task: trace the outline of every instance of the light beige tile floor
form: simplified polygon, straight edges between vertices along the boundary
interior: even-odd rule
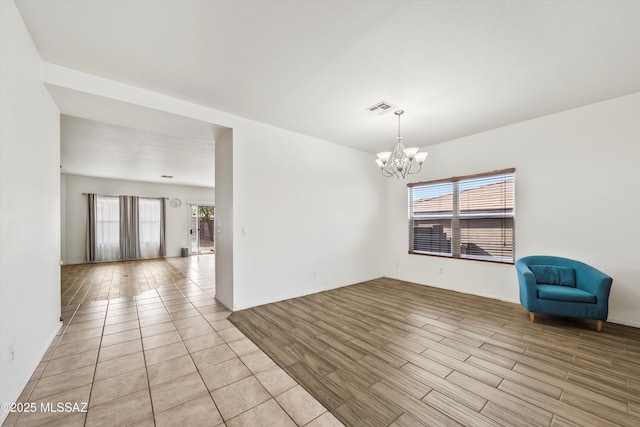
[[[193,426],[339,426],[343,425],[226,319],[231,312],[213,298],[215,290],[212,256],[167,259],[185,278],[132,296],[88,302],[63,307],[64,324],[19,398],[19,402],[36,404],[38,411],[9,414],[3,426]],[[57,408],[58,403],[81,406],[86,402],[87,412],[41,411],[42,405]]]

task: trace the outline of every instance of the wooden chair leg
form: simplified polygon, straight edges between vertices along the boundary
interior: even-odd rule
[[[596,328],[597,332],[601,332],[603,325],[603,321],[601,320],[597,320],[596,323]]]
[[[533,322],[534,322],[535,317],[535,313],[533,312],[529,312],[530,321]]]

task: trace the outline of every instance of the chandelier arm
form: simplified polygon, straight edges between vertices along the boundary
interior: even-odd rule
[[[420,172],[422,168],[422,164],[418,164],[418,170],[412,172],[412,171],[414,164],[412,161],[411,167],[408,173],[411,174],[415,174]]]
[[[392,173],[386,170],[386,167],[382,168],[381,169],[382,173],[384,177],[390,177],[394,176],[394,173]]]

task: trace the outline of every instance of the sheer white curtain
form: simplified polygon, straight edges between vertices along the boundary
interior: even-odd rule
[[[160,252],[161,240],[161,205],[162,199],[155,199],[139,198],[139,233],[140,257],[145,258],[153,258],[163,256]]]
[[[96,244],[95,260],[102,261],[117,260],[120,256],[120,244],[119,197],[95,195],[95,246]]]

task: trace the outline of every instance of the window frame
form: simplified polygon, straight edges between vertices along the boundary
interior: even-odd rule
[[[407,184],[408,190],[408,238],[409,254],[488,262],[504,264],[514,264],[516,256],[515,231],[516,226],[515,191],[515,168],[510,168],[495,171]],[[511,258],[504,258],[462,254],[462,221],[477,219],[506,219],[511,220]],[[489,179],[503,175],[512,175],[513,184],[512,205],[509,213],[506,208],[503,212],[471,213],[462,213],[460,205],[460,183],[476,179]],[[435,214],[429,214],[418,216],[413,215],[413,188],[448,184],[452,184],[452,199],[451,213]],[[415,250],[415,221],[450,221],[451,238],[450,236],[450,253],[442,252],[435,252]],[[502,199],[506,206],[507,199]]]

